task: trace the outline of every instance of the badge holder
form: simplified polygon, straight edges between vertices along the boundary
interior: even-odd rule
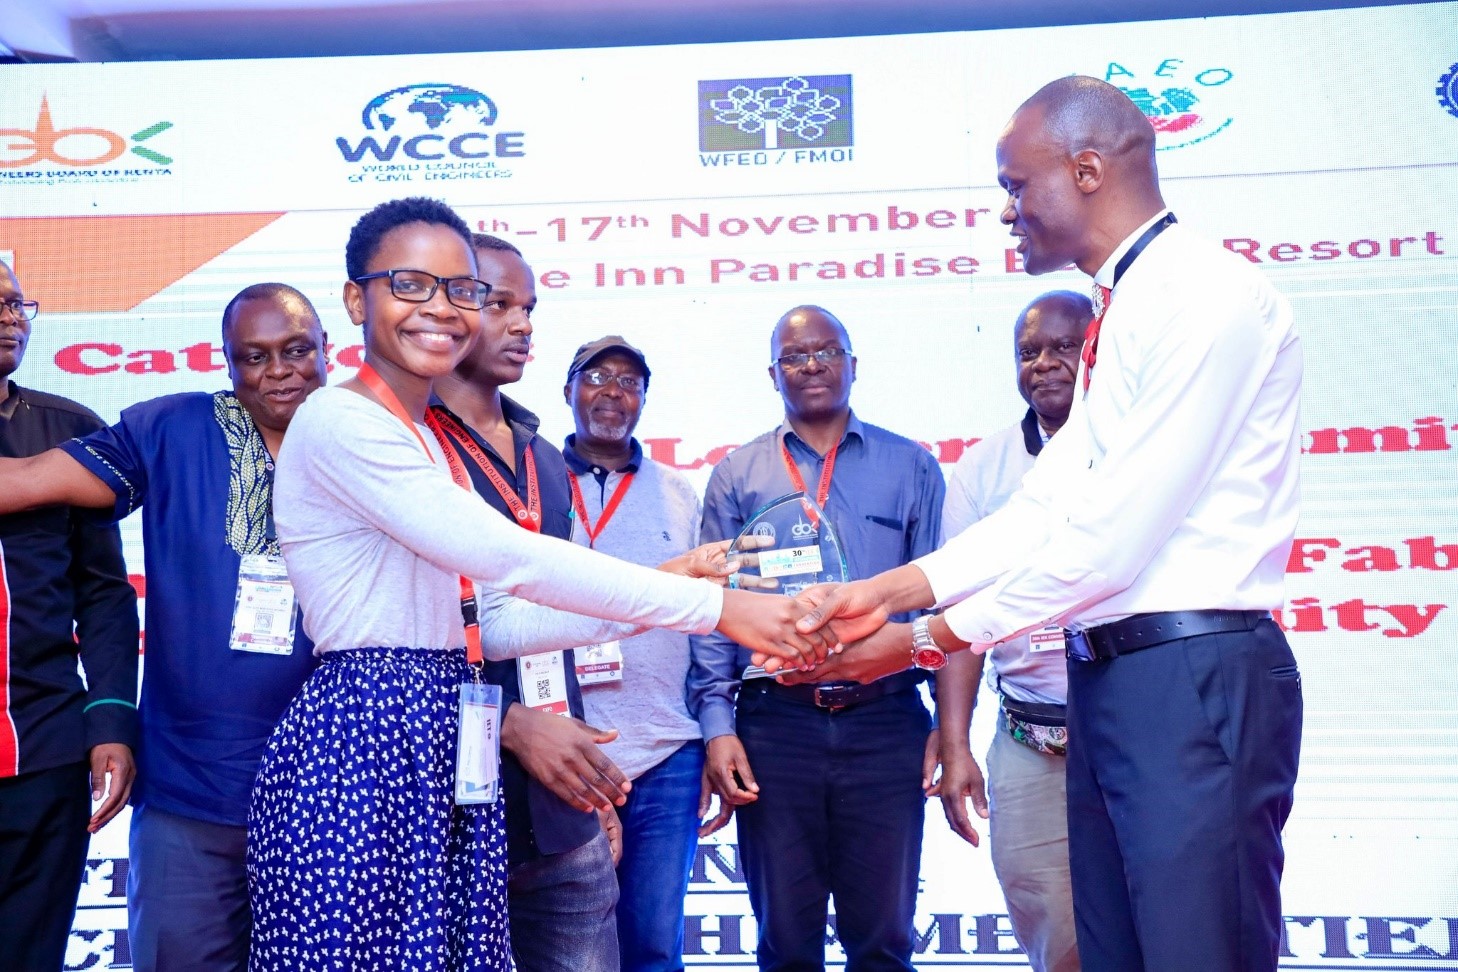
[[[585,687],[623,681],[623,656],[619,640],[581,647],[574,650],[576,672],[580,686]]]
[[[295,593],[282,557],[251,553],[241,558],[230,638],[231,650],[283,656],[293,654],[297,617]]]
[[[517,661],[522,703],[535,710],[570,717],[565,666],[565,652],[555,651],[519,657]]]
[[[500,775],[500,717],[502,697],[499,686],[475,680],[463,681],[460,688],[455,793],[456,805],[492,804],[497,800]]]

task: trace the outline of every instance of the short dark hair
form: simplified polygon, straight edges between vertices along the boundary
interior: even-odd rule
[[[250,285],[239,292],[227,304],[222,314],[221,329],[221,338],[226,344],[229,330],[240,304],[252,300],[273,300],[281,303],[287,300],[295,300],[301,303],[317,321],[319,316],[311,301],[298,289],[287,284],[276,282],[264,282]]]
[[[498,237],[482,233],[474,233],[470,236],[473,249],[483,249],[510,252],[524,259],[524,256],[516,246],[505,240]]]
[[[419,196],[391,200],[378,205],[366,213],[356,222],[351,230],[345,253],[347,279],[354,280],[366,273],[368,264],[378,250],[382,238],[390,231],[401,226],[417,222],[444,226],[456,232],[468,246],[472,245],[471,232],[462,218],[443,201]]]

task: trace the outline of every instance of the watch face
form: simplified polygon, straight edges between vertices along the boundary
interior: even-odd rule
[[[947,657],[944,651],[938,648],[919,648],[913,654],[913,662],[916,667],[923,670],[936,671],[944,667],[947,662]]]

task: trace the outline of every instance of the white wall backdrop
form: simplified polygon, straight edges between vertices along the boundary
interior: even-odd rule
[[[972,442],[1019,418],[1009,331],[1018,309],[1046,289],[1086,286],[1073,271],[1034,280],[1020,271],[998,216],[993,145],[1006,117],[1034,89],[1059,74],[1087,73],[1126,87],[1158,122],[1165,194],[1181,220],[1261,265],[1295,304],[1306,350],[1304,513],[1283,617],[1304,672],[1308,717],[1285,882],[1289,969],[1458,969],[1458,450],[1458,3],[1239,18],[854,39],[581,51],[265,61],[0,66],[0,249],[42,307],[20,380],[85,402],[109,420],[133,400],[225,384],[217,335],[222,304],[245,284],[280,278],[312,296],[335,344],[335,382],[358,364],[358,337],[340,305],[345,235],[361,211],[393,195],[426,194],[449,200],[474,226],[519,244],[540,276],[535,361],[512,394],[538,411],[551,438],[571,430],[560,387],[573,348],[606,332],[621,332],[647,352],[655,376],[639,434],[656,458],[680,465],[701,487],[715,459],[777,422],[781,409],[765,375],[769,328],[788,306],[819,302],[847,323],[861,364],[852,404],[867,419],[923,441],[948,465]],[[986,853],[959,842],[929,805],[919,914],[924,966],[1022,967]],[[731,830],[703,844],[688,907],[691,963],[752,965],[754,939]],[[69,958],[71,969],[130,967],[124,918],[125,818],[96,837]],[[790,115],[756,130],[775,87],[804,92]],[[129,561],[142,570],[138,528],[126,523]],[[994,705],[985,698],[976,730],[985,745]]]

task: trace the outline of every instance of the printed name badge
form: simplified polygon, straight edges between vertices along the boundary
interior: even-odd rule
[[[612,641],[574,649],[576,673],[580,684],[584,687],[594,685],[621,681],[623,677],[623,663],[620,642]]]
[[[559,651],[520,657],[518,661],[518,671],[522,703],[535,710],[566,716],[570,716],[566,683],[564,653]]]
[[[819,545],[810,545],[767,551],[762,551],[758,553],[760,575],[767,578],[810,573],[819,573],[822,569],[822,560]]]
[[[1034,653],[1052,651],[1064,652],[1066,648],[1065,635],[1064,629],[1058,625],[1050,625],[1029,634],[1030,652]]]
[[[250,554],[241,559],[230,643],[233,650],[288,656],[293,652],[296,626],[295,593],[281,557],[256,554]]]
[[[468,681],[461,684],[458,726],[455,801],[458,805],[495,803],[498,793],[500,756],[499,721],[501,702],[501,689],[497,685]]]

